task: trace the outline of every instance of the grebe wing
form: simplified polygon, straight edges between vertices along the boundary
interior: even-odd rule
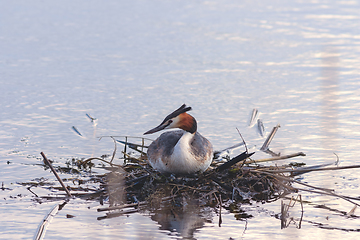
[[[181,137],[184,133],[184,131],[182,130],[178,130],[174,131],[170,131],[162,133],[156,140],[151,143],[149,147],[147,152],[148,156],[149,157],[153,159],[158,159],[162,157],[160,156],[170,156],[173,152],[175,146]]]
[[[211,156],[212,157],[213,152],[213,148],[211,143],[204,137],[199,133],[197,131],[191,143],[191,148],[193,152],[194,156],[198,157],[200,159],[205,159],[210,157]]]

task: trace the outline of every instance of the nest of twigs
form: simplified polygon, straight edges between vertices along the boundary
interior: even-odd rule
[[[303,163],[292,163],[281,166],[274,165],[270,166],[259,165],[265,162],[270,162],[306,155],[301,152],[283,156],[276,154],[269,149],[270,143],[280,125],[276,125],[268,136],[260,150],[271,155],[271,158],[256,160],[251,159],[253,152],[249,154],[244,139],[242,143],[215,153],[211,167],[204,172],[187,176],[179,176],[162,174],[151,168],[147,161],[145,139],[140,137],[142,144],[136,144],[127,142],[129,137],[125,137],[125,141],[117,140],[111,136],[115,144],[115,148],[112,156],[104,156],[85,159],[75,159],[65,162],[66,166],[54,168],[43,152],[42,154],[46,169],[50,167],[62,187],[54,187],[45,178],[35,179],[22,185],[28,186],[28,190],[36,196],[35,200],[40,202],[44,200],[66,200],[61,204],[56,205],[49,213],[39,227],[36,235],[38,240],[43,235],[46,223],[54,215],[65,206],[72,196],[90,200],[98,200],[101,205],[108,203],[109,207],[98,208],[98,212],[107,211],[106,215],[98,218],[100,220],[136,212],[143,209],[157,212],[169,208],[171,213],[177,215],[177,211],[190,206],[219,208],[220,213],[219,224],[221,224],[221,208],[228,209],[241,219],[251,217],[241,211],[240,207],[242,203],[261,202],[272,202],[293,192],[304,191],[337,197],[354,204],[354,208],[346,215],[352,215],[359,204],[360,198],[357,198],[335,194],[333,189],[320,188],[295,180],[294,176],[315,171],[342,170],[340,169],[360,168],[360,165],[338,167],[339,159],[335,163],[336,167],[328,167],[334,163],[305,167]],[[51,189],[66,192],[66,196],[59,194],[39,197],[31,190],[33,186],[49,185]],[[281,227],[287,227],[287,212],[294,202],[299,201],[302,207],[301,195],[299,193],[295,199],[291,198],[289,204],[281,203]],[[124,144],[123,155],[123,165],[114,164],[118,142]],[[245,146],[246,151],[233,158],[222,153],[243,145]],[[102,161],[101,168],[108,170],[106,174],[93,174],[92,169],[95,165],[93,161]],[[57,171],[79,175],[68,179],[62,179],[58,176]],[[72,182],[76,187],[65,186],[63,181]],[[262,122],[258,120],[258,125],[261,135],[263,127]],[[251,122],[253,123],[258,110],[254,109]],[[88,183],[98,185],[98,187],[83,187]],[[306,187],[304,188],[294,187],[293,183]],[[72,128],[81,135],[75,127]]]
[[[157,209],[169,203],[179,206],[186,204],[190,201],[199,206],[208,206],[212,207],[221,205],[226,202],[237,203],[249,203],[253,201],[269,202],[277,199],[283,195],[296,190],[291,185],[291,181],[285,181],[276,176],[286,177],[282,173],[276,174],[270,174],[261,170],[275,169],[270,167],[259,166],[258,162],[284,159],[299,156],[304,156],[305,154],[299,153],[286,156],[256,161],[249,159],[253,154],[246,151],[239,155],[233,158],[226,156],[220,157],[219,151],[214,154],[214,160],[209,169],[203,173],[199,173],[187,176],[177,176],[169,174],[163,174],[155,170],[147,163],[146,148],[143,144],[139,145],[118,140],[116,141],[125,144],[124,152],[124,165],[113,167],[106,178],[105,193],[109,200],[109,207],[105,208],[100,208],[99,211],[127,209],[108,214],[105,218],[135,211],[138,211],[140,206],[145,206],[149,209]],[[133,157],[137,154],[128,154],[128,149],[135,150],[141,156]],[[283,169],[292,169],[294,164],[281,167]],[[112,165],[114,154],[110,161],[104,161]]]
[[[108,195],[111,199],[115,196],[120,194],[122,201],[128,204],[137,202],[148,203],[152,203],[161,199],[191,198],[201,205],[206,206],[210,206],[221,201],[234,201],[238,202],[261,201],[270,201],[276,199],[285,192],[293,191],[289,181],[285,182],[265,172],[257,171],[265,168],[250,159],[253,154],[248,152],[245,142],[234,146],[219,152],[214,152],[214,160],[208,170],[203,173],[196,174],[189,176],[184,176],[164,175],[151,168],[147,163],[145,150],[144,139],[142,139],[142,144],[129,143],[127,136],[124,141],[116,140],[112,137],[115,143],[115,149],[110,164],[115,156],[116,148],[116,142],[124,143],[124,164],[110,174],[108,180],[109,184],[107,190]],[[242,145],[245,145],[246,151],[236,157],[232,158],[228,155],[221,154]],[[269,151],[268,147],[277,130],[281,126],[277,125],[272,131],[262,146],[262,150]],[[264,160],[267,161],[275,160],[306,155],[302,153],[298,153],[290,156],[280,157]],[[127,153],[130,148],[141,155],[137,158]],[[120,201],[110,201],[110,206],[117,204]],[[289,164],[286,168],[293,168]],[[113,199],[120,200],[118,196]],[[120,189],[115,187],[121,185]]]
[[[153,169],[147,162],[145,139],[140,137],[142,144],[136,144],[127,142],[129,137],[125,137],[125,141],[116,140],[113,136],[115,147],[112,156],[103,156],[99,158],[90,158],[86,160],[74,160],[65,168],[60,171],[87,171],[94,166],[93,161],[99,160],[103,163],[102,167],[109,171],[107,174],[95,175],[91,174],[89,182],[100,183],[98,190],[92,190],[80,187],[76,188],[69,188],[65,186],[61,179],[57,177],[62,186],[59,190],[65,189],[68,197],[74,196],[86,199],[98,199],[103,206],[104,202],[109,202],[109,207],[99,208],[98,211],[110,211],[103,217],[98,217],[99,220],[139,211],[140,209],[156,210],[166,206],[181,207],[191,203],[197,206],[212,207],[218,207],[235,206],[253,201],[262,202],[271,202],[292,192],[305,191],[338,197],[359,206],[351,197],[337,195],[331,190],[317,187],[295,180],[293,176],[314,171],[335,170],[360,167],[359,165],[340,167],[327,167],[334,163],[305,167],[303,163],[292,163],[281,166],[265,166],[259,164],[306,155],[301,152],[283,156],[276,155],[269,149],[269,145],[279,126],[275,126],[268,136],[260,150],[272,155],[271,159],[251,160],[252,153],[248,152],[245,142],[219,152],[214,152],[214,159],[210,168],[203,173],[194,174],[189,176],[178,176],[160,173]],[[123,165],[114,164],[118,142],[124,144],[123,155]],[[222,153],[243,145],[245,146],[246,151],[233,158]],[[51,167],[52,171],[57,175],[55,170],[42,152],[47,166]],[[78,178],[79,186],[87,182],[82,179]],[[304,186],[307,188],[293,187],[293,183]],[[83,193],[89,190],[92,193]],[[79,190],[84,192],[75,193]]]
[[[244,153],[223,164],[213,163],[212,168],[206,172],[187,176],[179,176],[162,174],[153,169],[145,162],[137,161],[135,163],[133,158],[128,158],[126,164],[122,167],[111,172],[108,176],[107,194],[112,199],[118,199],[109,203],[112,205],[119,203],[119,198],[113,196],[121,196],[125,193],[123,201],[127,203],[148,202],[151,206],[153,202],[163,198],[172,198],[173,199],[186,197],[196,201],[201,205],[207,206],[216,203],[221,199],[224,201],[233,200],[231,201],[248,202],[251,200],[258,201],[270,201],[279,197],[284,191],[289,189],[290,183],[285,184],[286,188],[281,184],[273,176],[251,171],[251,169],[261,168],[259,167],[243,167],[246,158],[253,154]],[[237,161],[237,163],[227,167],[225,164],[232,162]]]

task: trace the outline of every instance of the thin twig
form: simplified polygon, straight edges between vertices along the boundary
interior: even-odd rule
[[[245,141],[240,132],[238,128],[236,127],[237,130],[239,135],[240,135],[241,138],[244,144],[246,151],[246,153],[248,153],[248,149]]]
[[[153,141],[155,140],[143,137],[132,136],[124,135],[118,135],[114,136],[100,136],[98,137],[99,139],[107,137],[122,138],[130,138],[139,139],[143,139],[151,141]]]
[[[257,170],[249,170],[252,172],[256,172],[261,173],[272,176],[272,177],[280,179],[285,181],[297,183],[301,185],[303,185],[312,188],[328,192],[332,192],[335,190],[331,189],[323,188],[313,186],[299,181],[297,181],[291,178],[279,175],[273,174],[268,172]],[[295,189],[297,189],[296,187]]]
[[[142,202],[134,203],[130,204],[126,204],[122,205],[114,206],[103,208],[98,208],[97,211],[99,212],[104,211],[108,211],[122,209],[132,207],[136,207],[140,206],[145,205],[149,202],[145,201],[144,201]]]
[[[95,160],[99,160],[104,162],[112,166],[121,167],[123,166],[116,164],[114,164],[101,158],[95,157],[91,157],[93,158],[89,158],[83,161],[82,162],[83,165],[90,161]]]
[[[301,229],[301,225],[303,217],[304,211],[303,207],[303,203],[301,195],[299,193],[301,208],[301,217],[299,223],[299,227],[297,228]]]
[[[299,191],[307,191],[309,192],[323,194],[341,198],[345,200],[358,206],[360,206],[360,204],[358,204],[350,200],[351,199],[355,200],[360,201],[360,199],[358,198],[354,198],[346,196],[344,196],[336,194],[333,192],[334,190],[323,188],[312,186],[308,184],[303,183],[292,179],[269,173],[263,172],[262,173],[270,175],[274,177],[280,178],[284,180],[293,182],[309,187],[320,190],[322,191],[308,190],[309,189],[294,188]],[[256,172],[262,172],[260,171],[256,170],[252,170]]]
[[[355,215],[354,214],[357,207],[356,205],[347,213],[347,216]]]
[[[277,157],[263,159],[255,160],[249,160],[245,163],[251,164],[249,163],[256,163],[272,161],[282,160],[291,158],[301,156],[306,156],[306,154],[302,152],[298,152],[298,153],[291,154]]]
[[[302,172],[309,172],[318,171],[335,170],[351,169],[354,168],[360,168],[360,165],[350,165],[352,166],[334,167],[319,168],[315,169],[294,169],[274,170],[263,170],[270,173],[285,173]]]
[[[124,162],[126,162],[126,158],[125,155],[127,151],[127,139],[129,138],[125,137],[125,144],[123,154],[124,152]]]
[[[144,144],[145,143],[144,138],[142,138],[142,142],[141,151],[141,156],[143,156]]]
[[[281,214],[280,218],[281,222],[281,229],[282,229],[286,228],[286,224],[287,220],[286,221],[287,213],[288,213],[287,210],[286,205],[282,199],[281,202]]]
[[[117,149],[117,145],[116,141],[114,137],[110,137],[113,139],[114,143],[114,149],[111,160],[110,161],[111,164],[114,159],[116,154]]]
[[[219,194],[219,198],[220,202],[219,207],[219,227],[221,227],[222,221],[222,213],[221,215],[222,205],[223,205],[222,202],[221,194]]]
[[[341,198],[357,206],[360,206],[360,204],[357,203],[349,199],[353,199],[353,198],[345,196],[339,195],[334,193],[326,192],[322,192],[313,190],[297,188],[297,189],[301,191],[305,191],[314,193],[323,194],[335,197]],[[356,199],[359,200],[360,202],[360,199]]]
[[[33,195],[34,193],[35,197],[38,197],[38,195],[31,190],[31,187],[26,188],[29,190],[27,191],[30,191]]]
[[[39,153],[41,154],[46,163],[50,168],[55,176],[62,186],[69,197],[72,197],[70,192],[69,191],[66,187],[65,185],[55,170],[52,165],[43,152]]]
[[[335,155],[337,159],[335,163],[336,166],[338,166],[339,162],[339,158],[337,154],[335,152],[334,155]]]

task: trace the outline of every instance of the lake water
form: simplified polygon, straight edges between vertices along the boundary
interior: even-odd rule
[[[34,196],[20,183],[43,177],[53,180],[54,176],[39,165],[41,151],[60,164],[73,157],[82,158],[113,153],[113,142],[106,139],[99,141],[94,137],[114,135],[142,136],[144,132],[159,124],[166,115],[184,103],[193,107],[192,115],[198,120],[198,130],[211,141],[218,151],[241,141],[236,128],[240,130],[250,149],[256,151],[255,158],[269,157],[258,151],[264,140],[248,123],[252,109],[257,108],[268,134],[276,124],[282,125],[271,144],[273,151],[288,154],[302,151],[308,156],[282,162],[297,161],[312,165],[335,162],[338,155],[341,166],[359,164],[360,146],[360,74],[360,2],[355,0],[279,1],[111,1],[0,1],[0,112],[0,182],[4,184],[0,194],[0,239],[31,239],[43,217],[57,202],[35,203]],[[330,239],[359,238],[359,217],[348,217],[338,212],[314,207],[323,204],[332,209],[349,212],[354,205],[340,199],[302,192],[302,197],[311,203],[304,205],[304,215],[301,230],[294,223],[285,229],[280,229],[280,201],[267,204],[255,203],[241,207],[252,218],[237,220],[233,214],[222,209],[223,225],[218,226],[218,214],[204,209],[201,217],[194,215],[168,227],[154,215],[137,213],[103,221],[97,221],[99,203],[77,199],[71,200],[54,218],[48,228],[45,239],[163,239],[183,237],[201,239]],[[302,176],[301,181],[321,187],[333,188],[339,194],[358,197],[360,180],[357,169],[337,171],[315,172]],[[33,189],[39,196],[50,193],[46,188],[37,187]],[[95,129],[86,116],[86,112],[99,120]],[[301,216],[298,205],[292,214],[296,220]],[[70,127],[76,126],[84,137],[79,137]],[[65,218],[69,213],[75,218]]]

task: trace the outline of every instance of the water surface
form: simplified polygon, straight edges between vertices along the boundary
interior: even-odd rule
[[[68,1],[56,2],[30,1],[2,2],[0,10],[0,72],[1,76],[0,101],[0,165],[0,180],[7,189],[0,191],[1,238],[31,238],[42,219],[55,203],[51,202],[40,204],[33,202],[33,195],[17,183],[43,177],[53,180],[52,173],[38,166],[41,150],[60,164],[73,157],[83,158],[112,153],[113,143],[109,140],[96,141],[95,136],[123,135],[140,136],[149,129],[159,124],[167,114],[184,103],[193,107],[192,115],[198,120],[199,131],[213,143],[215,149],[222,149],[239,142],[238,127],[251,150],[258,150],[264,140],[248,123],[250,113],[253,108],[259,109],[267,133],[278,123],[282,125],[271,146],[273,150],[285,154],[303,151],[308,155],[298,160],[310,165],[335,162],[338,155],[341,165],[358,164],[360,137],[359,110],[360,28],[359,3],[355,1],[281,1],[259,1],[130,1]],[[241,221],[235,219],[234,215],[223,210],[223,224],[218,228],[216,213],[207,213],[205,222],[189,235],[195,238],[241,239],[336,238],[356,238],[359,224],[358,218],[347,218],[338,213],[312,207],[322,203],[345,212],[351,211],[352,205],[342,200],[302,192],[304,199],[312,203],[304,206],[304,219],[301,230],[292,225],[281,231],[280,220],[275,217],[280,211],[280,203],[244,205],[242,209],[254,217]],[[182,236],[180,229],[171,231],[145,213],[103,221],[96,221],[98,203],[73,200],[52,220],[45,239],[102,238],[176,238]],[[301,180],[319,186],[333,188],[340,194],[355,196],[360,182],[355,169],[335,172],[318,172],[305,175]],[[99,119],[95,130],[85,113]],[[71,126],[76,126],[84,137],[79,136],[72,131]],[[47,189],[35,188],[38,194],[48,194]],[[258,151],[254,158],[267,156]],[[299,218],[299,209],[294,211],[294,217]],[[75,218],[65,218],[66,214],[73,214]]]

